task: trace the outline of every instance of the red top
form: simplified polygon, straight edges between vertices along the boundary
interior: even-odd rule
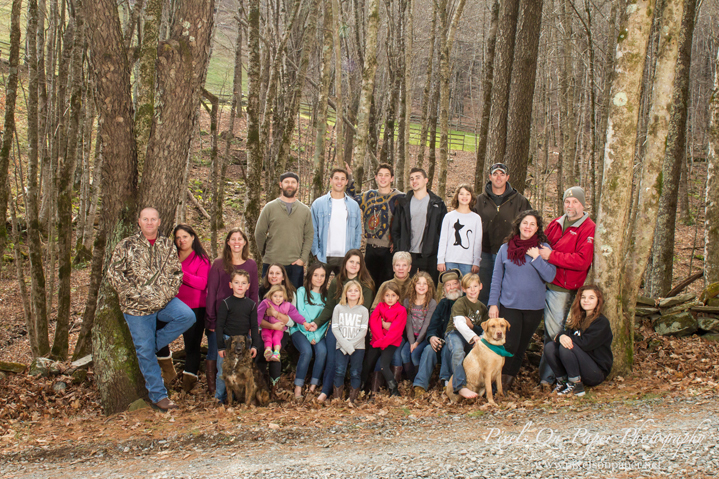
[[[401,345],[403,333],[405,329],[407,318],[407,310],[398,302],[390,307],[384,302],[380,302],[374,310],[369,319],[369,325],[371,333],[371,338],[370,345],[375,348],[385,349],[390,345],[399,347]],[[391,323],[389,330],[383,330],[382,323],[383,320]]]
[[[562,232],[565,215],[552,221],[545,230],[552,251],[548,262],[556,266],[556,274],[553,284],[569,290],[576,290],[584,284],[593,260],[595,224],[587,215]]]
[[[183,274],[183,280],[176,297],[192,309],[206,307],[206,302],[208,277],[210,269],[210,264],[208,260],[199,258],[194,251],[181,263]]]
[[[156,238],[154,239],[147,239],[147,241],[151,244],[149,245],[154,246],[155,242],[156,242]]]

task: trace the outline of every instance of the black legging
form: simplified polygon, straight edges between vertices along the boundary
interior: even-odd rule
[[[366,383],[367,379],[372,371],[374,371],[377,361],[379,358],[382,374],[387,383],[394,380],[394,375],[390,368],[392,358],[398,346],[388,346],[383,350],[379,348],[370,347],[366,349],[362,371],[362,384]]]
[[[186,355],[184,371],[197,375],[201,358],[201,353],[200,348],[205,327],[205,323],[206,307],[194,308],[192,310],[195,314],[196,320],[194,324],[186,331],[183,334]],[[162,358],[170,357],[170,353],[169,344],[157,351],[156,356]],[[164,328],[167,323],[157,320],[156,325],[157,330]]]
[[[282,362],[272,361],[267,361],[262,353],[257,353],[256,362],[261,372],[264,373],[269,367],[269,375],[272,384],[276,383],[281,376],[282,366]],[[289,333],[285,331],[281,340],[281,349],[285,349],[290,339]]]
[[[563,377],[567,377],[575,381],[578,377],[586,386],[595,386],[600,384],[605,378],[604,374],[593,359],[584,351],[575,344],[572,349],[568,349],[552,340],[544,344],[544,355],[549,365],[557,378]]]
[[[507,357],[502,370],[502,374],[513,376],[517,375],[521,366],[524,355],[534,333],[538,327],[542,319],[544,310],[523,310],[507,308],[500,304],[499,311],[499,316],[507,320],[510,325],[507,335],[506,341],[504,346],[507,351],[513,354],[513,357]]]

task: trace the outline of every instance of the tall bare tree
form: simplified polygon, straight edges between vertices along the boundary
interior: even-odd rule
[[[715,60],[715,73],[710,105],[710,125],[708,133],[708,156],[705,218],[705,222],[704,275],[706,285],[719,281],[719,48]]]

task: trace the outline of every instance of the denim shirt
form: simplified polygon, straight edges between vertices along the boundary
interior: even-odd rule
[[[330,192],[314,201],[311,207],[314,235],[312,246],[312,254],[316,256],[319,261],[326,263],[327,259],[326,255],[328,232],[332,211],[332,202]],[[359,249],[361,245],[362,226],[361,225],[361,212],[357,203],[346,194],[344,198],[348,216],[347,221],[346,244],[346,251],[353,249]]]

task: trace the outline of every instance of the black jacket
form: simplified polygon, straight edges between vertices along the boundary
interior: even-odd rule
[[[451,300],[447,298],[443,298],[438,304],[430,321],[426,334],[427,339],[434,336],[444,339],[446,329],[448,324],[451,319],[451,310],[456,300]]]
[[[432,192],[428,191],[430,197],[427,212],[427,216],[422,243],[422,255],[428,255],[437,254],[443,218],[447,213],[447,208],[441,198]],[[414,191],[410,191],[398,198],[395,212],[395,216],[392,223],[391,232],[394,248],[394,252],[401,251],[410,251],[411,245],[411,221],[410,202],[413,196]]]
[[[574,344],[590,356],[603,372],[606,377],[611,370],[613,363],[613,356],[611,348],[613,337],[610,322],[604,315],[599,315],[584,331],[567,328],[553,340],[559,345],[559,337],[563,334],[569,336]]]
[[[491,182],[488,182],[483,193],[478,196],[474,209],[480,216],[482,220],[482,252],[496,254],[507,236],[511,232],[512,222],[520,212],[531,209],[531,205],[527,199],[507,183],[505,193],[501,196],[502,202],[498,207],[491,194]]]

